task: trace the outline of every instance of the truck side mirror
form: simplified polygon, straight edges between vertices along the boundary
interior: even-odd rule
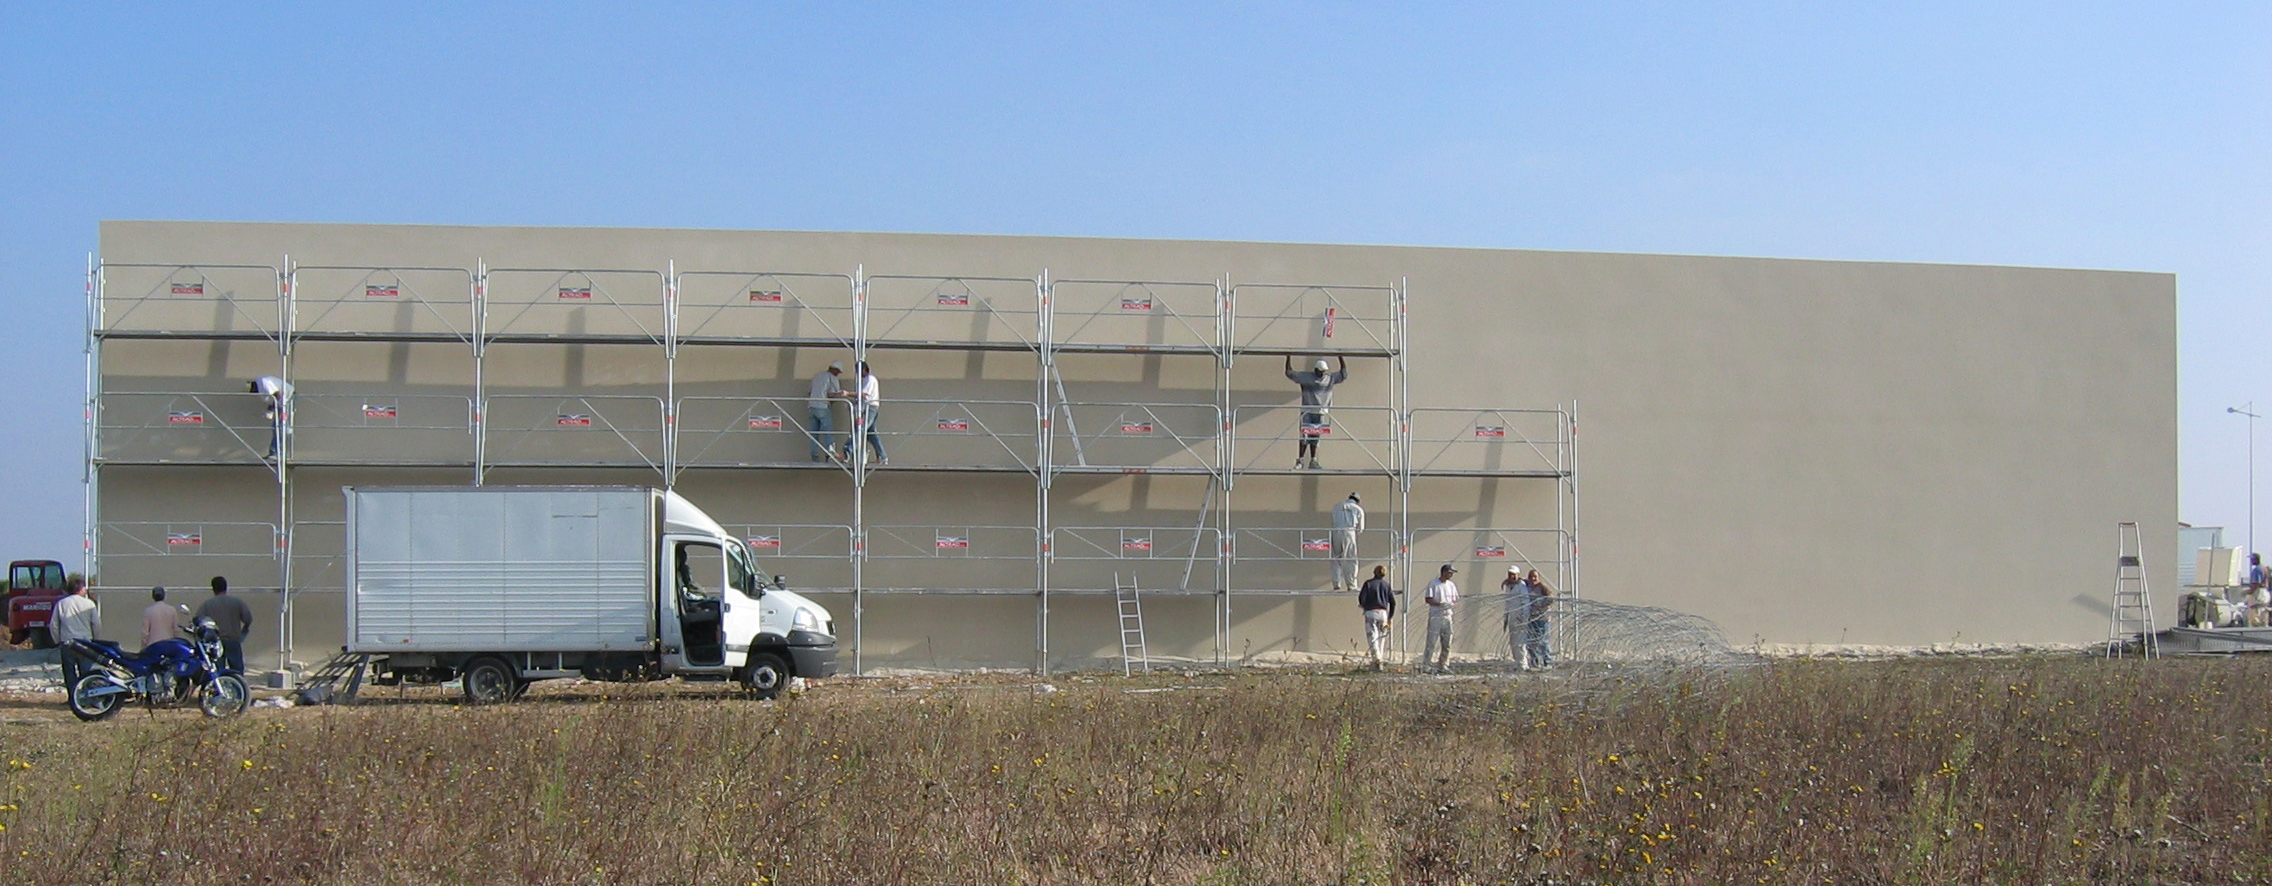
[[[787,589],[787,580],[785,575],[777,574],[773,578],[773,583],[776,588],[783,589]]]

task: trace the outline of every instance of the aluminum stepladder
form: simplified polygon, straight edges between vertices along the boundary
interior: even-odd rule
[[[2118,523],[2118,552],[2110,628],[2105,657],[2118,659],[2129,653],[2134,642],[2138,654],[2145,659],[2158,658],[2158,645],[2147,582],[2142,561],[2142,545],[2138,523],[2133,522]]]
[[[1149,662],[1142,617],[1139,593],[1135,574],[1131,573],[1124,583],[1119,573],[1115,571],[1114,576],[1124,677],[1139,671],[1149,673]]]

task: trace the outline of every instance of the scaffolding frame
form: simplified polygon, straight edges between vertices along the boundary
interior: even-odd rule
[[[847,561],[849,586],[812,589],[851,596],[851,671],[865,672],[865,600],[870,593],[1029,595],[1035,600],[1034,670],[1049,672],[1052,595],[1103,596],[1115,588],[1058,586],[1051,573],[1057,561],[1183,561],[1182,583],[1150,593],[1213,597],[1214,664],[1230,665],[1235,599],[1330,595],[1317,587],[1240,587],[1240,573],[1313,558],[1304,533],[1329,534],[1328,527],[1258,526],[1234,507],[1239,484],[1323,476],[1389,483],[1388,527],[1368,529],[1360,546],[1384,549],[1403,596],[1415,601],[1415,538],[1429,534],[1550,538],[1551,552],[1517,546],[1516,558],[1550,568],[1565,596],[1580,597],[1577,403],[1542,408],[1412,406],[1409,387],[1409,290],[1405,279],[1376,285],[1070,278],[889,274],[782,269],[572,268],[296,265],[287,253],[278,264],[108,263],[89,255],[86,287],[85,568],[92,577],[106,555],[104,536],[124,526],[102,520],[100,487],[105,466],[264,465],[276,488],[273,558],[279,595],[279,668],[294,655],[292,597],[319,589],[295,579],[297,527],[333,524],[294,518],[297,468],[463,468],[476,486],[494,469],[640,469],[670,489],[690,470],[815,470],[845,475],[852,519],[842,524],[774,524],[773,543],[788,529],[842,531],[841,543],[772,556]],[[875,430],[883,437],[961,436],[979,441],[991,460],[873,462],[859,411],[833,438],[850,446],[850,459],[818,462],[799,457],[816,442],[795,407],[803,396],[678,396],[681,348],[751,347],[848,349],[856,367],[874,350],[1025,352],[1034,359],[1032,400],[891,399]],[[218,416],[246,393],[104,391],[101,354],[106,340],[265,341],[275,346],[274,374],[291,384],[301,342],[426,343],[467,348],[472,366],[462,393],[296,394],[274,423],[276,456],[260,457],[259,428]],[[1035,498],[1031,526],[962,527],[1031,538],[1014,552],[953,553],[940,525],[931,559],[1032,560],[1032,588],[871,588],[866,564],[904,557],[927,526],[871,522],[866,487],[879,471],[1025,475]],[[622,345],[660,352],[660,395],[492,390],[486,369],[493,347],[520,344]],[[1330,432],[1287,421],[1301,406],[1236,402],[1232,371],[1240,357],[1377,358],[1387,363],[1386,403],[1337,403]],[[1201,477],[1205,489],[1196,525],[1057,525],[1051,511],[1054,480],[1067,475],[1160,475]],[[1213,362],[1209,401],[1133,402],[1074,396],[1058,367],[1060,355],[1148,355]],[[1552,482],[1556,517],[1551,527],[1416,526],[1412,508],[1417,480]],[[145,416],[113,422],[114,402],[135,397],[188,398],[238,445],[203,455],[137,453],[120,437],[177,430]],[[293,438],[299,429],[336,436],[375,429],[429,435],[465,433],[465,458],[408,460],[327,440],[302,459]],[[1274,468],[1277,451],[1302,435],[1336,433],[1336,469]],[[562,306],[601,309],[599,328],[528,331],[526,318]],[[972,318],[964,339],[902,334],[910,319],[958,313]],[[521,446],[566,432],[607,448],[527,453]],[[240,294],[215,274],[273,275],[272,296]],[[208,306],[213,329],[179,328],[182,303]],[[735,441],[776,455],[713,454],[733,433],[774,434]],[[358,327],[373,306],[393,306],[397,329]],[[684,418],[716,409],[730,421],[689,431]],[[516,415],[552,400],[528,422],[501,420],[499,408]],[[1257,533],[1293,534],[1301,549]],[[114,293],[114,272],[139,275]],[[303,282],[331,285],[303,299]]]

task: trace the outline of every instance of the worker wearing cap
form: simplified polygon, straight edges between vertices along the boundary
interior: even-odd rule
[[[1395,595],[1386,578],[1386,566],[1375,566],[1371,580],[1367,580],[1359,591],[1358,600],[1362,614],[1371,668],[1376,671],[1383,670],[1388,633],[1395,613]]]
[[[831,362],[825,370],[815,375],[811,380],[808,401],[810,437],[810,460],[817,462],[831,459],[834,451],[834,440],[832,415],[833,401],[845,396],[839,380],[843,370],[841,362]]]
[[[293,394],[293,387],[278,376],[262,376],[248,383],[248,392],[257,395],[262,399],[263,413],[271,426],[272,434],[266,457],[272,460],[277,457],[280,443],[287,430],[289,402]]]
[[[1345,358],[1340,358],[1339,371],[1329,373],[1327,361],[1318,359],[1309,372],[1296,371],[1290,355],[1284,359],[1285,376],[1299,387],[1302,408],[1300,434],[1294,468],[1299,469],[1305,466],[1312,470],[1320,469],[1317,459],[1318,438],[1329,432],[1329,410],[1334,388],[1349,378]]]
[[[1424,587],[1423,599],[1429,608],[1424,647],[1420,665],[1422,671],[1429,671],[1431,658],[1436,661],[1432,668],[1439,673],[1447,671],[1452,637],[1452,619],[1459,592],[1453,578],[1458,569],[1447,563],[1440,567],[1438,577]]]
[[[880,385],[867,361],[859,361],[858,366],[860,377],[856,391],[845,395],[852,399],[853,423],[844,445],[842,457],[847,461],[852,461],[854,448],[858,446],[864,429],[866,440],[874,456],[873,466],[888,464],[888,458],[876,429],[876,422],[880,413]]]
[[[1519,670],[1528,670],[1528,628],[1531,615],[1530,590],[1523,577],[1522,566],[1510,565],[1500,587],[1503,595],[1503,624],[1510,651],[1510,658]]]
[[[1364,529],[1365,516],[1357,493],[1353,492],[1331,511],[1332,531],[1331,537],[1332,585],[1334,590],[1354,589],[1357,585],[1357,550],[1359,535]]]

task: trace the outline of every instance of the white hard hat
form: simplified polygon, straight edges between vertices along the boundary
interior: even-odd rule
[[[1324,372],[1329,368],[1327,361],[1320,359],[1314,363],[1313,367],[1315,371]]]
[[[832,361],[827,368],[831,371],[840,372],[843,370],[843,364],[839,361]]]

